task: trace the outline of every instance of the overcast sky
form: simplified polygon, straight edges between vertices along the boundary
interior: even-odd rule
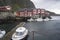
[[[36,8],[43,8],[50,11],[54,12],[58,14],[60,14],[60,0],[31,0],[34,4]]]

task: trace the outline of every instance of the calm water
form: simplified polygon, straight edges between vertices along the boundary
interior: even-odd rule
[[[53,21],[49,21],[41,22],[43,21],[37,22],[28,22],[24,25],[29,31],[29,35],[28,40],[32,40],[33,35],[32,32],[32,31],[36,31],[34,33],[34,40],[60,40],[60,16],[54,16],[53,18],[55,19]]]

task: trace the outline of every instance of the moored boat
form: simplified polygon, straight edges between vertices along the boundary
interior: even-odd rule
[[[24,27],[20,27],[16,29],[16,31],[12,36],[12,40],[21,40],[25,39],[28,34],[28,30]]]
[[[4,38],[3,37],[6,33],[6,31],[4,30],[0,30],[0,38]]]

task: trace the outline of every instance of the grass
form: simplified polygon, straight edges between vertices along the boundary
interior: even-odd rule
[[[18,24],[18,22],[13,22],[9,23],[4,23],[0,24],[0,29],[2,29],[6,31],[7,32],[8,32]]]

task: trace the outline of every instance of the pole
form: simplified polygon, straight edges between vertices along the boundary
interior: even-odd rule
[[[34,40],[34,31],[32,31],[32,36],[33,34],[32,40]]]

